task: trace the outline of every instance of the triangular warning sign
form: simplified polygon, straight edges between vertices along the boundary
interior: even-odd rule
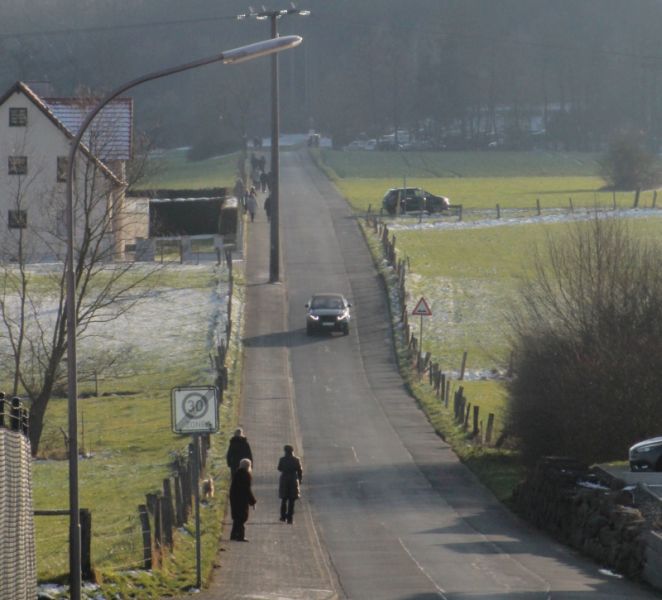
[[[432,313],[428,304],[424,297],[421,297],[417,304],[412,312],[412,315],[417,316],[432,316]]]

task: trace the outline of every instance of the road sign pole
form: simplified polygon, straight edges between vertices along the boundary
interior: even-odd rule
[[[201,589],[201,544],[200,521],[200,487],[199,483],[200,479],[200,434],[193,434],[194,446],[194,480],[195,518],[196,557],[196,588]]]
[[[423,316],[421,313],[420,318],[420,337],[419,352],[419,356],[422,355],[423,349],[422,351],[423,343]]]

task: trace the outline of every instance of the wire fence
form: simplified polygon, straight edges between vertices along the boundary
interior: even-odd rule
[[[34,526],[32,500],[32,461],[28,431],[28,413],[17,397],[8,402],[3,395],[0,399],[0,597],[4,600],[33,600],[36,596],[36,571]]]

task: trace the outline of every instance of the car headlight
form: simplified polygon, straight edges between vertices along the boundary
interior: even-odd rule
[[[349,318],[349,311],[344,311],[344,312],[340,314],[336,317],[338,321],[345,320],[348,318]]]
[[[318,321],[320,317],[314,314],[309,313],[308,316],[309,319],[316,321]]]
[[[635,451],[637,453],[645,453],[649,452],[654,448],[650,446],[648,447],[644,447],[640,448]]]

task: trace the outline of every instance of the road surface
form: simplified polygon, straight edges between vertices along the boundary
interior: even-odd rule
[[[339,594],[351,600],[520,599],[658,598],[647,589],[600,572],[599,566],[558,544],[509,513],[476,480],[435,433],[399,379],[393,353],[386,297],[358,226],[344,200],[311,163],[305,152],[281,154],[281,234],[284,284],[287,296],[287,343],[296,417],[304,455],[306,500],[310,503],[316,534],[336,576]],[[320,291],[342,292],[353,302],[354,321],[350,336],[306,336],[304,304],[311,293]],[[375,189],[376,199],[384,191]]]

